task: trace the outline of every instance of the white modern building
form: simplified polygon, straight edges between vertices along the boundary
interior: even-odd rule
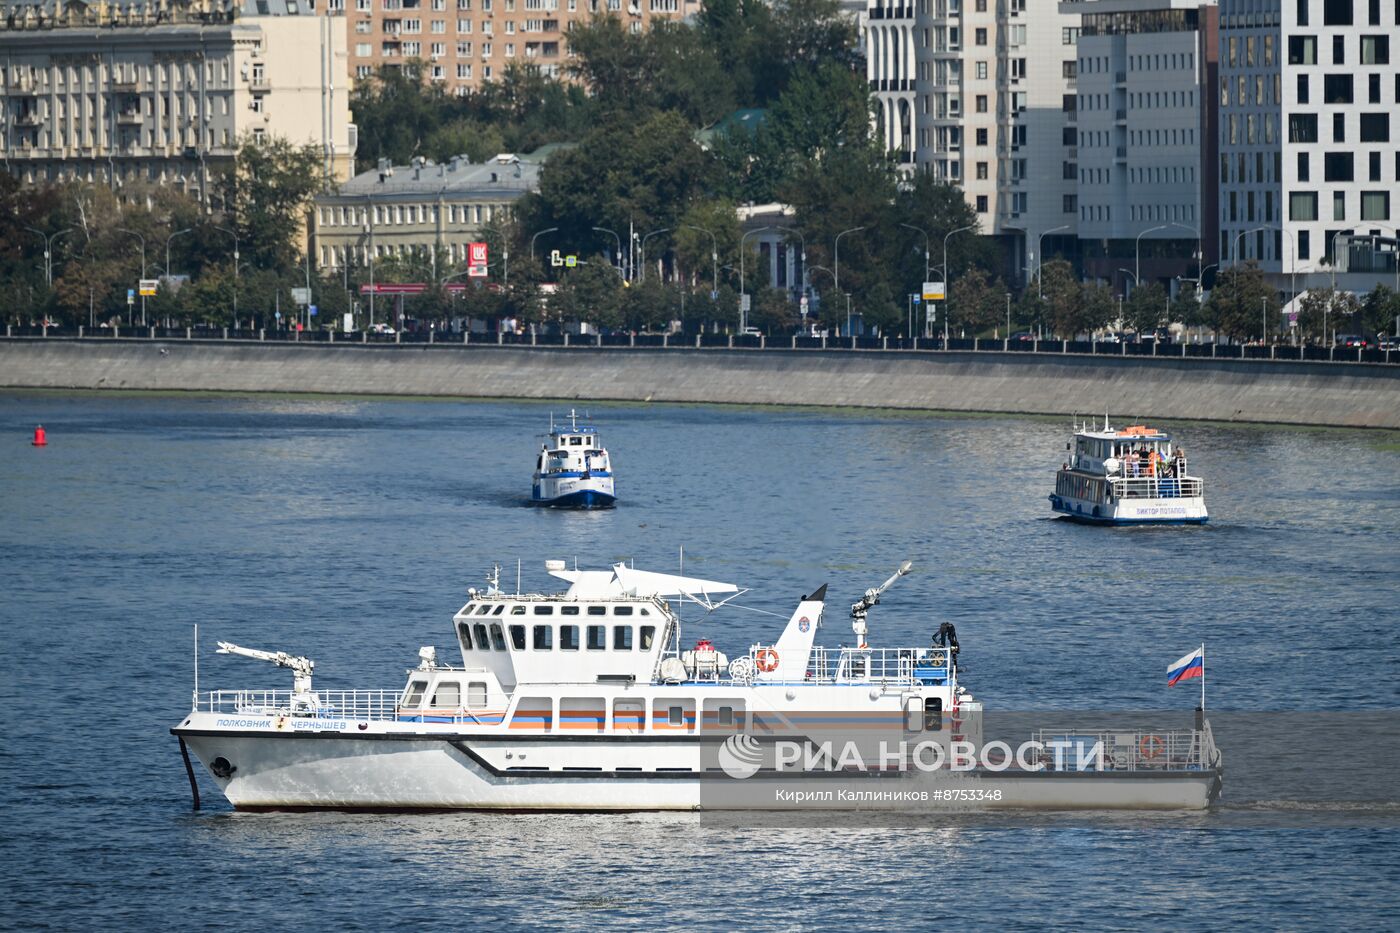
[[[1080,11],[1082,18],[1077,61],[1078,219],[1086,275],[1112,280],[1117,288],[1137,287],[1134,279],[1159,280],[1170,289],[1177,276],[1196,278],[1202,269],[1216,262],[1216,137],[1217,7],[1199,0],[1079,0],[1061,3],[1061,9]]]
[[[907,164],[962,187],[986,234],[1006,238],[1012,279],[1023,279],[1035,266],[1034,253],[1043,233],[1045,249],[1076,249],[1075,229],[1078,224],[1076,142],[1073,130],[1079,14],[1061,11],[1057,3],[1021,0],[870,0],[867,36],[870,87],[878,105],[880,136],[888,150],[904,152]]]
[[[1220,0],[1220,246],[1221,264],[1257,260],[1275,286],[1289,295],[1336,279],[1337,286],[1360,292],[1395,280],[1397,214],[1400,198],[1400,12],[1396,0]]]
[[[136,182],[173,187],[203,201],[208,199],[212,174],[228,169],[243,139],[279,136],[299,144],[312,144],[324,155],[324,174],[336,180],[350,176],[357,138],[349,111],[344,32],[293,0],[247,0],[243,6],[199,0],[117,3],[51,0],[43,4],[8,5],[0,22],[0,154],[6,170],[25,184],[41,185],[76,180],[120,187]]]

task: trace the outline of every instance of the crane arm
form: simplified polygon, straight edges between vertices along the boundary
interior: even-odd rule
[[[232,654],[253,659],[266,661],[280,667],[290,669],[294,674],[293,707],[297,709],[314,708],[317,704],[312,691],[312,677],[315,663],[309,658],[291,655],[285,652],[274,652],[257,649],[251,649],[225,642],[218,642],[218,653]]]

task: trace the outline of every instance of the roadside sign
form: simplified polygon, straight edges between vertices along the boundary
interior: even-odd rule
[[[945,282],[924,282],[922,286],[922,299],[925,301],[940,301],[945,299]]]
[[[740,310],[746,312],[751,311],[751,296],[746,293],[740,296]]]
[[[159,282],[158,279],[139,279],[139,294],[142,296],[156,296]]]
[[[559,249],[553,249],[550,254],[550,262],[551,266],[556,267],[562,266],[564,261]]]
[[[280,323],[282,316],[279,311],[274,311],[274,319]]]
[[[914,305],[920,304],[922,300],[921,295],[917,294],[911,294],[910,297]]]
[[[135,291],[131,289],[127,289],[127,305],[134,305],[135,301]]]
[[[717,300],[719,294],[717,290],[712,290],[710,293],[710,298],[713,302]]]
[[[568,268],[575,268],[578,264],[578,259],[576,255],[570,254],[564,258],[564,265]]]
[[[342,322],[342,331],[347,333],[354,330],[354,319],[353,314],[344,312]]]
[[[802,295],[799,303],[801,312],[805,315],[809,307],[809,300],[807,296]]]
[[[931,304],[927,307],[926,314],[926,321],[930,323],[934,322],[936,318],[936,305]]]
[[[484,242],[474,242],[469,244],[469,260],[468,277],[487,277],[488,257],[488,244]]]
[[[318,312],[318,307],[313,304],[308,306],[308,312],[309,316],[316,316]]]
[[[309,288],[303,287],[293,287],[290,289],[294,304],[300,305],[309,305],[311,293]]]

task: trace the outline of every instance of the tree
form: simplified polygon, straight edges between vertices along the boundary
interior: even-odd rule
[[[1000,280],[991,281],[982,269],[974,267],[953,281],[951,299],[949,305],[950,325],[973,336],[992,328],[1000,321],[1004,321],[1006,289]]]
[[[1157,282],[1150,282],[1133,290],[1123,307],[1125,325],[1140,335],[1154,333],[1168,322],[1169,312],[1169,303],[1165,289]]]
[[[312,197],[325,187],[320,155],[312,145],[295,145],[280,136],[261,142],[248,135],[240,144],[232,170],[218,178],[215,187],[224,210],[238,234],[240,251],[253,265],[281,269],[296,265],[299,253],[298,242],[304,230],[306,211]]]
[[[1073,339],[1079,329],[1078,307],[1082,297],[1080,286],[1074,275],[1073,267],[1065,260],[1054,260],[1040,266],[1038,293],[1043,296],[1044,312],[1050,330],[1063,339]]]
[[[1074,323],[1073,329],[1075,333],[1083,333],[1092,332],[1106,327],[1118,317],[1118,307],[1113,291],[1106,283],[1084,283],[1081,288],[1078,307],[1073,317]]]
[[[1400,293],[1383,284],[1377,284],[1366,296],[1362,302],[1363,328],[1367,334],[1386,334],[1397,335],[1400,331]]]
[[[1262,271],[1252,262],[1232,266],[1219,274],[1204,311],[1205,323],[1216,332],[1241,341],[1249,337],[1261,335],[1267,307],[1277,311],[1279,304],[1277,292],[1267,284]]]

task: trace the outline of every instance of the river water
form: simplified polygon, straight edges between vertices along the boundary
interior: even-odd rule
[[[519,558],[526,588],[545,587],[544,558],[674,571],[683,546],[687,573],[751,586],[740,605],[689,625],[732,654],[776,635],[798,596],[830,583],[827,642],[842,641],[844,607],[907,558],[916,566],[871,614],[873,644],[924,644],[942,618],[957,623],[970,687],[990,709],[1168,709],[1188,717],[1199,687],[1165,688],[1165,666],[1205,641],[1211,710],[1400,709],[1400,438],[1392,434],[1196,424],[1170,425],[1206,482],[1212,523],[1204,528],[1096,529],[1051,519],[1047,499],[1068,438],[1068,420],[677,406],[592,406],[618,472],[619,509],[601,513],[560,513],[526,508],[532,461],[552,406],[524,403],[0,393],[0,676],[1,928],[383,929],[518,924],[564,926],[1113,928],[1250,926],[1394,929],[1400,902],[1400,813],[1390,803],[1347,808],[1347,819],[1272,819],[1316,806],[1250,796],[1227,782],[1223,805],[1206,814],[949,815],[783,827],[682,816],[233,814],[204,774],[205,810],[193,814],[172,727],[189,707],[193,623],[201,625],[203,688],[290,685],[286,671],[212,653],[215,638],[315,657],[318,688],[399,687],[421,644],[450,644],[450,617],[495,561],[512,587]],[[34,424],[48,428],[48,448],[29,447]]]

